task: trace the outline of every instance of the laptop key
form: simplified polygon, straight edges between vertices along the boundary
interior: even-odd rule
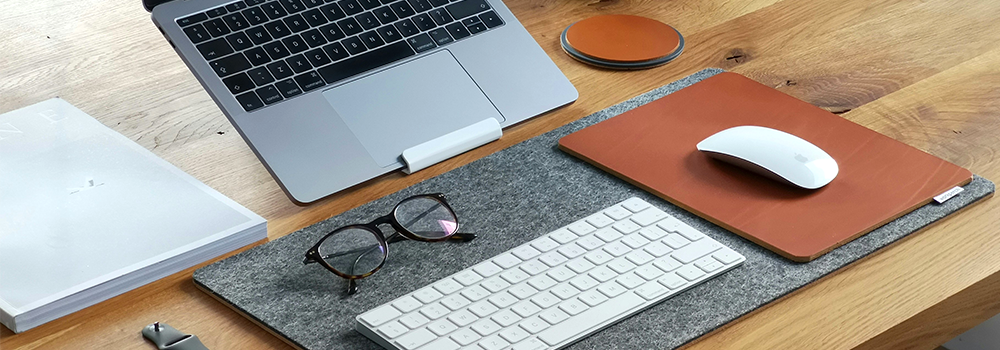
[[[283,44],[279,41],[275,41],[264,45],[263,47],[270,57],[275,60],[289,56],[290,54]]]
[[[432,37],[436,44],[440,46],[454,41],[454,39],[450,36],[445,28],[438,28],[427,33]]]
[[[269,2],[261,6],[261,8],[267,15],[272,20],[280,18],[285,16],[288,14],[283,7],[276,2]]]
[[[398,32],[404,37],[408,37],[416,34],[420,32],[416,27],[416,25],[409,19],[405,19],[394,24]]]
[[[229,12],[223,7],[219,7],[207,11],[205,12],[208,16],[212,18],[221,16]]]
[[[490,7],[485,0],[465,0],[450,4],[445,7],[455,18],[464,18],[490,9]]]
[[[215,71],[219,77],[223,77],[251,68],[251,66],[249,62],[242,53],[238,53],[210,62],[210,65]]]
[[[363,30],[358,22],[353,18],[347,18],[342,20],[337,23],[346,35],[353,35],[359,33]]]
[[[295,33],[303,31],[309,29],[309,25],[301,15],[298,14],[282,19],[292,32]]]
[[[397,20],[398,18],[388,6],[385,6],[374,10],[373,12],[383,24],[387,24]]]
[[[184,28],[185,33],[191,41],[195,44],[202,42],[211,38],[211,37],[205,29],[201,24],[196,24],[190,27]]]
[[[283,79],[291,76],[294,74],[290,67],[283,61],[277,61],[266,66],[269,71],[271,72],[275,79]]]
[[[266,22],[268,19],[267,15],[264,12],[260,7],[255,7],[244,10],[242,13],[243,15],[251,25],[257,25]]]
[[[245,31],[245,32],[249,37],[252,42],[256,45],[260,45],[269,41],[273,39],[264,28],[263,26],[256,26],[258,27],[253,27]]]
[[[236,96],[236,98],[243,108],[248,112],[260,108],[264,106],[264,104],[255,93],[251,91],[241,95]]]
[[[380,21],[376,17],[376,15],[371,12],[366,12],[355,16],[355,19],[360,23],[361,27],[367,30],[373,29],[381,25]]]
[[[217,18],[206,22],[205,21],[204,25],[209,34],[210,34],[214,37],[219,37],[223,35],[227,34],[231,32],[222,19]]]
[[[237,2],[235,3],[229,4],[225,6],[226,9],[231,12],[238,11],[246,8],[248,6],[247,5],[241,2]]]
[[[344,47],[339,42],[335,42],[330,44],[323,47],[324,51],[332,61],[336,61],[348,57],[349,55]]]
[[[311,65],[315,67],[320,67],[327,64],[331,62],[330,58],[324,53],[322,49],[314,49],[304,53],[304,55]]]
[[[291,54],[299,53],[308,49],[309,47],[303,39],[298,35],[294,35],[292,36],[281,40],[285,45]]]
[[[471,34],[475,34],[479,33],[488,29],[486,25],[480,22],[477,22],[467,27],[469,31]]]
[[[461,22],[468,27],[476,23],[480,23],[481,21],[479,17],[477,16],[473,16],[462,20]]]
[[[449,3],[449,1],[447,0],[429,0],[434,7],[437,7],[445,5]]]
[[[494,11],[490,11],[479,15],[479,17],[486,26],[492,28],[505,24]]]
[[[442,8],[438,8],[430,11],[429,14],[434,21],[438,25],[444,25],[453,21],[454,20],[450,14]]]
[[[437,46],[427,33],[422,33],[407,40],[412,48],[418,53],[432,49]]]
[[[338,40],[346,36],[345,35],[339,26],[335,23],[331,23],[327,25],[319,28],[320,33],[329,41],[333,41]]]
[[[359,2],[365,10],[370,10],[379,6],[380,6],[380,2],[377,0],[359,0]]]
[[[310,72],[298,75],[294,78],[303,91],[307,92],[321,87],[325,85],[324,81],[319,74],[315,71],[310,71]]]
[[[262,88],[255,90],[262,101],[266,104],[272,104],[284,100],[277,88],[272,85],[269,85]]]
[[[367,49],[362,40],[358,37],[354,36],[341,41],[347,50],[350,54],[355,55],[359,54],[367,50]]]
[[[246,73],[239,73],[223,80],[223,82],[227,87],[233,95],[239,94],[243,92],[248,91],[255,87],[255,86],[249,77]]]
[[[306,9],[305,5],[299,0],[279,0],[288,13],[295,13],[303,11]]]
[[[303,55],[294,55],[285,60],[285,61],[291,68],[295,73],[301,73],[306,71],[312,68],[311,64],[307,60]]]
[[[317,7],[323,5],[324,1],[322,0],[303,0],[303,3],[307,6],[305,7],[312,8]]]
[[[322,25],[328,22],[327,18],[323,15],[320,9],[312,9],[301,14],[310,26],[315,27]]]
[[[256,66],[262,65],[271,61],[264,48],[260,47],[255,47],[244,52],[245,55],[252,65]]]
[[[230,54],[234,52],[233,48],[223,38],[219,38],[197,45],[199,51],[206,60],[212,60]]]
[[[233,48],[234,50],[241,51],[249,48],[254,45],[244,32],[240,32],[238,33],[232,34],[226,37],[226,39]]]
[[[183,27],[197,23],[208,19],[207,15],[203,13],[199,13],[183,18],[179,19],[176,21],[179,26]]]
[[[252,6],[261,4],[267,1],[265,0],[244,0],[244,3],[249,6]]]
[[[470,36],[469,31],[465,27],[465,26],[460,23],[454,23],[445,27],[450,35],[457,40]]]
[[[288,79],[275,83],[274,85],[278,90],[285,98],[289,98],[302,93],[302,90],[298,86],[293,79]]]
[[[400,39],[402,39],[402,37],[393,25],[387,25],[377,29],[376,31],[386,43],[390,43]]]
[[[433,8],[432,4],[427,0],[407,0],[411,6],[414,10],[414,11],[418,13],[427,11]]]
[[[249,27],[249,23],[243,15],[237,12],[225,15],[222,17],[231,30],[235,31],[239,31],[245,29]]]
[[[302,33],[301,35],[304,41],[311,47],[318,47],[323,45],[328,42],[321,33],[317,29],[313,29]]]
[[[405,41],[398,41],[367,53],[354,57],[320,68],[318,71],[325,81],[331,84],[341,80],[390,63],[397,61],[416,54]]]
[[[346,15],[339,5],[335,3],[331,3],[321,7],[320,8],[321,11],[329,21],[334,21],[346,17]]]
[[[251,70],[247,72],[252,81],[258,86],[260,86],[274,82],[274,78],[268,71],[265,67],[259,67]]]
[[[389,6],[395,13],[399,18],[406,18],[411,16],[415,14],[414,9],[405,1],[401,0],[396,2],[389,5]]]
[[[428,14],[419,14],[421,15],[413,16],[413,20],[415,24],[419,30],[424,31],[430,30],[436,27],[437,25],[431,18]]]
[[[338,2],[338,3],[347,15],[354,15],[365,10],[360,5],[357,0],[343,0]]]
[[[359,36],[365,44],[369,49],[373,49],[378,47],[384,45],[385,43],[375,31],[371,31],[364,33],[360,34]]]
[[[273,38],[277,39],[291,34],[290,28],[289,30],[282,20],[277,20],[264,24],[263,26]]]

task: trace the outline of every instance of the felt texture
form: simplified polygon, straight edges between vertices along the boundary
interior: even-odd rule
[[[270,242],[197,270],[193,279],[201,287],[291,343],[305,349],[378,349],[378,345],[354,330],[355,316],[635,195],[642,198],[747,257],[745,264],[594,334],[568,347],[574,349],[646,348],[667,349],[678,347],[895,241],[994,192],[994,183],[977,176],[959,195],[941,204],[928,204],[808,263],[794,263],[556,149],[561,137],[651,101],[723,71],[707,69],[674,82],[385,197],[376,200]],[[346,282],[317,264],[303,265],[304,252],[328,232],[343,225],[368,222],[389,212],[398,201],[414,194],[443,192],[459,216],[460,232],[475,232],[479,238],[467,243],[402,241],[389,246],[389,257],[381,270],[361,281],[359,294],[346,297]]]

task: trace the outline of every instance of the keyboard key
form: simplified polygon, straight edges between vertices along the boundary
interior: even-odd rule
[[[664,256],[664,257],[654,260],[653,264],[658,268],[664,271],[669,272],[675,270],[683,265],[675,259],[669,256]]]
[[[425,304],[430,303],[444,296],[441,293],[430,287],[425,287],[413,293],[413,295],[416,299]],[[308,91],[308,89],[305,90]]]
[[[535,288],[539,290],[544,290],[556,285],[557,282],[550,277],[544,275],[540,275],[529,279],[528,284]]]
[[[658,209],[654,208],[650,208],[646,210],[635,214],[631,218],[632,221],[641,226],[648,226],[659,221],[669,217],[669,215],[662,211]]]
[[[436,302],[426,306],[418,311],[423,315],[431,320],[435,320],[445,316],[451,311],[444,306],[440,303]]]
[[[519,269],[515,268],[510,270],[503,272],[500,276],[509,283],[514,284],[521,282],[528,279],[531,276]]]
[[[314,49],[303,54],[309,62],[313,67],[320,67],[327,64],[331,63],[330,58],[324,53],[322,49]]]
[[[597,290],[593,290],[582,294],[577,298],[586,304],[591,307],[596,306],[608,300],[607,296]]]
[[[269,2],[262,5],[261,8],[268,17],[273,20],[278,19],[287,15],[287,11],[277,2]]]
[[[499,308],[505,308],[517,302],[519,300],[514,296],[506,291],[495,294],[487,300]]]
[[[431,18],[429,14],[421,14],[412,18],[417,28],[422,31],[426,31],[435,28],[437,25]]]
[[[674,249],[678,249],[685,246],[690,243],[687,239],[682,236],[678,234],[669,234],[661,240],[662,242]]]
[[[338,3],[347,15],[354,15],[365,10],[363,8],[357,0],[343,0]]]
[[[368,30],[376,28],[380,26],[381,24],[374,14],[370,12],[365,12],[354,17],[359,23],[364,30]]]
[[[481,23],[481,20],[477,17],[479,16],[472,16],[462,20],[461,22],[468,27],[477,23]]]
[[[617,283],[610,283],[606,284],[599,286],[597,290],[606,296],[612,298],[617,296],[628,291],[624,287]]]
[[[386,25],[375,30],[383,40],[384,42],[389,43],[402,39],[402,36],[397,31],[394,26],[390,25]],[[427,36],[427,43],[434,45],[430,40]],[[415,51],[419,52],[422,50],[417,50],[414,46]]]
[[[450,335],[450,338],[455,341],[462,346],[466,346],[473,343],[481,338],[481,337],[470,329],[462,329]]]
[[[541,254],[539,251],[533,248],[529,245],[522,245],[512,250],[512,254],[523,260],[527,260],[535,257]]]
[[[470,312],[466,310],[462,310],[454,313],[448,316],[447,319],[451,321],[461,328],[479,319]]]
[[[204,23],[205,28],[209,34],[210,34],[214,37],[218,37],[222,36],[231,32],[231,30],[226,26],[225,22],[221,19],[217,18],[217,19],[210,20]]]
[[[650,203],[638,198],[634,197],[626,200],[621,203],[622,207],[634,213],[642,211],[650,207]],[[482,17],[489,14],[493,12],[491,11],[484,14],[480,16]],[[488,21],[484,19],[484,22],[490,22]]]
[[[639,287],[635,291],[635,293],[644,298],[648,300],[654,299],[667,292],[667,288],[658,283],[654,281],[655,282],[649,282]]]
[[[320,10],[329,21],[334,21],[339,20],[347,16],[337,3],[331,3],[320,7]]]
[[[376,327],[393,319],[403,314],[389,305],[385,305],[363,314],[359,317],[361,321],[372,327]]]
[[[554,267],[563,263],[569,260],[569,259],[562,255],[557,252],[552,252],[542,255],[538,260],[551,267]]]
[[[449,0],[429,0],[431,4],[435,7],[437,7],[445,5],[449,3]]]
[[[267,22],[269,19],[265,13],[264,10],[259,7],[253,7],[242,11],[243,16],[248,21],[250,25],[258,25]]]
[[[398,18],[406,18],[411,16],[415,14],[413,8],[405,1],[401,0],[393,3],[389,5],[389,6]]]
[[[618,230],[608,227],[603,229],[599,230],[595,233],[595,236],[606,242],[612,242],[624,236]]]
[[[211,62],[210,65],[215,71],[219,77],[223,77],[251,68],[249,61],[240,52]]]
[[[526,319],[518,325],[529,333],[536,334],[549,327],[548,323],[537,316]]]
[[[677,269],[676,273],[689,281],[692,281],[701,277],[705,275],[705,272],[698,268],[692,265],[685,265],[678,269]]]
[[[388,6],[386,6],[373,10],[372,12],[377,19],[383,24],[388,24],[393,22],[399,19]]]
[[[661,257],[672,252],[671,248],[661,242],[653,242],[650,244],[643,248],[646,252],[656,257]]]
[[[626,210],[620,205],[616,205],[604,210],[603,214],[607,215],[615,220],[622,220],[633,214],[630,211]]]
[[[559,323],[568,319],[570,315],[562,311],[557,308],[553,308],[544,311],[538,316],[550,324],[554,325]]]
[[[211,9],[205,12],[208,16],[208,17],[212,17],[212,18],[221,16],[229,12],[223,7],[216,7],[218,8]]]
[[[532,276],[542,273],[548,270],[548,266],[537,260],[531,260],[519,266],[520,269]]]
[[[246,34],[242,32],[238,33],[232,34],[226,37],[227,42],[232,46],[234,50],[239,51],[245,50],[253,46],[253,44]]]
[[[424,305],[411,296],[405,296],[393,302],[392,301],[391,305],[403,313],[407,313],[416,309]]]
[[[426,329],[420,329],[411,332],[399,338],[396,342],[398,344],[404,349],[409,350],[415,349],[437,338],[435,335]]]
[[[483,11],[489,10],[490,6],[483,0],[466,0],[462,1],[456,2],[444,7],[450,12],[454,18],[464,18]]]
[[[491,303],[487,301],[483,301],[475,304],[469,307],[469,311],[476,315],[480,317],[485,317],[499,310],[498,308]]]
[[[262,88],[255,90],[258,95],[265,104],[272,104],[283,100],[283,98],[277,89],[273,85],[269,85]]]
[[[559,309],[565,312],[569,315],[576,315],[588,309],[589,307],[578,299],[574,298],[563,303],[559,305]]]
[[[250,6],[258,5],[263,3],[267,0],[244,0],[244,3]]]
[[[455,330],[459,328],[455,324],[445,318],[444,320],[437,321],[430,324],[427,328],[437,335],[442,336]]]
[[[576,245],[577,244],[587,250],[594,250],[602,247],[605,243],[604,241],[598,238],[594,235],[589,235],[584,237],[583,237],[576,241]]]
[[[453,294],[442,299],[441,302],[444,306],[452,310],[457,310],[471,304],[471,301],[464,297],[460,294]]]
[[[622,238],[621,242],[633,249],[637,249],[644,246],[651,242],[639,233],[632,233]]]
[[[428,323],[430,320],[424,316],[418,313],[409,313],[399,318],[399,321],[403,324],[412,329],[416,328]]]
[[[379,327],[378,329],[378,333],[389,339],[397,337],[407,332],[408,328],[404,326],[400,323],[396,321],[393,321]]]
[[[613,279],[619,275],[609,268],[605,266],[599,266],[589,272],[588,275],[592,277],[602,283],[607,281]]]
[[[694,262],[695,266],[696,266],[706,272],[712,272],[719,269],[723,267],[722,263],[721,263],[711,256],[706,256],[699,259]]]
[[[313,67],[303,55],[296,55],[288,58],[285,61],[291,68],[295,73],[301,73],[309,70]]]
[[[596,266],[583,258],[579,259],[575,259],[566,264],[566,268],[567,267],[577,273],[583,273],[595,267]]]
[[[611,226],[615,229],[624,234],[629,234],[627,233],[635,232],[642,227],[630,221],[621,221]]]
[[[580,236],[588,234],[595,231],[596,229],[595,227],[589,224],[585,221],[578,221],[566,227],[575,234]]]
[[[675,251],[671,254],[672,257],[685,264],[689,263],[701,257],[711,253],[723,247],[720,244],[712,240],[700,240]]]
[[[323,5],[324,1],[322,0],[303,0],[303,3],[307,6],[305,7],[312,8],[317,7]]]
[[[477,34],[481,32],[485,31],[488,29],[483,23],[479,22],[466,26],[471,34]]]
[[[541,237],[531,242],[530,245],[534,248],[541,252],[547,252],[551,250],[559,247],[558,243],[547,237]]]
[[[284,22],[293,33],[300,32],[310,28],[310,26],[302,16],[298,14],[291,16],[283,19]]]
[[[327,18],[325,17],[320,9],[314,9],[301,13],[306,22],[312,27],[316,27],[324,24],[328,22]]]
[[[557,281],[562,282],[567,280],[575,276],[574,272],[563,266],[555,268],[545,274]]]
[[[469,270],[466,270],[461,272],[455,276],[455,280],[465,286],[469,286],[479,281],[483,280],[483,277],[479,275],[473,271]]]
[[[248,112],[259,108],[264,106],[264,104],[254,92],[248,92],[241,95],[236,96],[237,100],[244,109],[244,110]]]
[[[632,251],[632,249],[628,247],[619,241],[608,244],[602,249],[615,257],[619,257],[628,253]]]
[[[253,27],[245,31],[245,32],[249,37],[252,42],[257,45],[260,45],[269,41],[273,39],[272,38],[262,25],[257,27]]]
[[[266,66],[275,78],[276,79],[283,79],[292,76],[294,73],[288,65],[283,61],[277,61]]]
[[[657,282],[671,289],[677,289],[687,284],[687,283],[684,279],[680,277],[675,273],[669,273],[659,279]]]
[[[409,37],[413,35],[418,34],[420,31],[413,22],[409,19],[405,19],[394,24],[395,27],[400,34],[404,37]]]
[[[740,256],[736,253],[728,248],[724,248],[714,253],[712,256],[721,262],[728,265],[740,260]]]
[[[623,314],[643,304],[646,301],[634,293],[625,293],[598,306],[585,311],[539,334],[539,339],[551,346],[561,343],[578,335],[581,331],[590,329],[604,322],[609,319],[614,319]]]
[[[288,13],[294,13],[302,11],[306,9],[305,5],[299,0],[279,0]]]
[[[537,294],[531,297],[530,300],[541,308],[546,310],[562,300],[548,291],[546,291]]]
[[[228,42],[223,38],[218,38],[196,46],[197,48],[202,55],[206,60],[212,60],[235,52]]]
[[[280,20],[276,20],[262,25],[273,38],[281,38],[292,34],[284,22]]]
[[[370,10],[382,4],[377,0],[359,0],[359,2],[364,9],[366,10]]]
[[[586,221],[590,224],[597,228],[601,228],[605,227],[614,223],[614,220],[607,216],[602,213],[598,213],[587,218]]]
[[[337,23],[342,30],[346,35],[351,35],[355,34],[360,33],[363,29],[357,21],[353,17],[347,18],[342,20]]]
[[[242,14],[238,13],[233,13],[225,15],[222,17],[225,22],[232,31],[240,31],[249,27],[250,25],[246,18]]]
[[[654,257],[646,252],[639,250],[629,253],[625,256],[628,260],[638,265],[643,265],[652,261],[653,261]]]
[[[449,34],[456,40],[458,40],[469,36],[470,34],[466,27],[460,23],[454,23],[445,27]]]
[[[407,0],[415,12],[419,13],[424,12],[429,10],[433,7],[428,0]]]
[[[308,45],[313,48],[319,47],[327,43],[327,41],[324,36],[320,33],[318,29],[313,29],[302,33],[301,36]]]
[[[502,338],[496,335],[492,335],[483,339],[483,340],[479,342],[480,347],[486,350],[501,350],[511,344]]]
[[[509,253],[505,253],[498,256],[492,260],[496,264],[502,268],[507,269],[516,265],[522,262],[522,260],[516,257]]]
[[[617,258],[608,263],[608,267],[620,274],[623,274],[637,267],[636,265],[624,258]]]
[[[301,89],[296,84],[293,79],[288,79],[275,83],[274,85],[285,98],[289,98],[302,93]]]
[[[182,27],[188,26],[208,19],[207,15],[203,13],[199,13],[183,18],[177,20],[177,24]]]
[[[554,240],[560,244],[565,244],[570,242],[578,238],[578,236],[567,229],[559,229],[549,234],[549,237]]]
[[[329,24],[319,28],[320,33],[330,42],[332,42],[345,37],[345,35],[337,24],[333,23]]]
[[[282,42],[289,51],[289,52],[293,54],[301,52],[307,50],[309,47],[307,43],[298,35],[294,35],[281,40]]]
[[[511,284],[499,277],[494,277],[484,281],[481,285],[486,289],[492,292],[498,292],[502,290],[511,285]]]
[[[647,280],[653,280],[663,275],[664,273],[663,271],[656,267],[652,264],[648,265],[641,266],[635,269],[635,273],[641,277]]]
[[[237,3],[232,3],[225,6],[226,9],[231,12],[240,10],[244,9],[248,6],[242,2],[235,2]]]
[[[530,297],[539,291],[531,286],[527,284],[520,284],[511,288],[507,291],[517,298],[520,299],[525,299]]]
[[[596,250],[585,255],[585,258],[589,261],[597,265],[603,264],[613,259],[611,255],[607,253],[602,250]]]
[[[639,230],[638,232],[645,237],[650,240],[654,241],[666,236],[667,232],[663,231],[663,230],[656,226],[650,226]]]
[[[625,274],[615,280],[620,284],[626,288],[633,289],[647,282],[642,278],[634,273],[630,272]]]
[[[510,327],[498,333],[499,336],[512,343],[517,343],[531,335],[528,332],[519,327]]]
[[[466,290],[461,291],[461,295],[462,295],[471,301],[475,302],[487,297],[491,294],[491,293],[481,286],[474,286],[464,289]]]
[[[429,11],[428,13],[433,20],[437,26],[446,25],[444,24],[450,23],[454,20],[450,14],[443,9],[440,8]]]
[[[484,24],[489,28],[493,28],[504,24],[503,22],[495,12],[490,11],[483,14],[480,14],[479,17]]]
[[[272,83],[275,80],[265,67],[258,67],[260,68],[253,69],[247,72],[251,79],[257,86],[261,86]]]
[[[205,29],[202,24],[197,24],[190,27],[184,28],[185,33],[192,42],[192,43],[197,44],[211,38],[211,36]]]
[[[374,49],[381,46],[385,44],[385,43],[374,30],[360,34],[359,37],[369,49]]]
[[[470,328],[477,333],[483,336],[491,334],[500,330],[501,328],[497,323],[489,319],[483,319],[474,323]]]

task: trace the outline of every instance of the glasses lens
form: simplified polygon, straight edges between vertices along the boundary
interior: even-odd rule
[[[378,268],[386,257],[386,248],[382,246],[377,238],[378,233],[365,228],[357,227],[349,227],[338,231],[323,241],[319,248],[319,253],[332,268],[341,273],[352,276],[359,276],[367,274]]]
[[[451,210],[440,201],[432,197],[415,197],[407,200],[399,204],[395,212],[396,219],[401,225],[405,229],[420,237],[431,239],[438,239],[448,237],[452,235],[457,231],[458,225],[456,216]]]

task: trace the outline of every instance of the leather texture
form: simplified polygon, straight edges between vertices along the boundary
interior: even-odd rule
[[[561,149],[702,217],[794,261],[809,261],[930,201],[935,196],[953,187],[969,183],[973,179],[970,171],[847,120],[735,73],[721,73],[677,92],[562,138],[558,144]],[[801,137],[829,153],[840,165],[840,173],[830,184],[817,190],[794,188],[711,158],[695,149],[697,143],[718,131],[741,125],[756,125],[777,129]]]
[[[642,62],[654,60],[668,56],[676,52],[680,45],[680,34],[670,26],[659,21],[644,17],[628,15],[601,15],[582,20],[571,25],[566,31],[566,41],[575,50],[587,56],[600,60],[619,62]]]

